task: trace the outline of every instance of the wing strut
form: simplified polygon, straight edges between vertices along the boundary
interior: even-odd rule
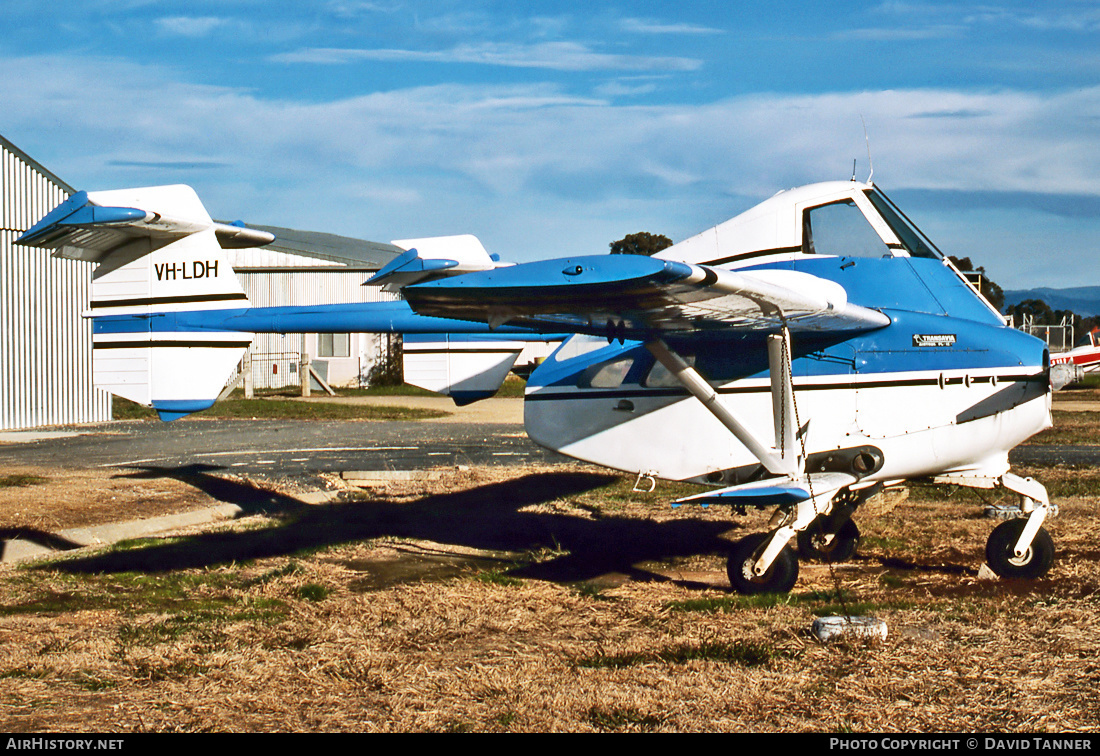
[[[715,390],[696,370],[670,349],[662,339],[656,338],[646,343],[646,347],[654,357],[734,435],[759,461],[771,474],[787,476],[793,480],[803,476],[805,462],[797,452],[797,432],[794,414],[793,389],[789,358],[790,350],[789,334],[785,329],[783,334],[769,336],[768,349],[774,419],[775,449],[769,448],[726,407],[722,405]]]
[[[660,338],[647,342],[646,347],[662,365],[720,421],[761,463],[770,473],[786,477],[799,490],[777,486],[774,480],[745,484],[683,500],[734,497],[738,495],[751,496],[756,493],[782,500],[784,495],[797,501],[788,522],[774,532],[753,566],[755,575],[763,575],[796,532],[804,530],[819,516],[831,512],[833,499],[839,490],[857,481],[856,477],[843,473],[805,475],[805,456],[799,453],[799,434],[806,431],[798,428],[795,411],[789,331],[785,328],[780,334],[769,335],[767,344],[772,401],[775,449],[769,448],[719,402],[717,393],[701,375],[676,354]],[[806,487],[807,496],[801,493],[802,484]]]

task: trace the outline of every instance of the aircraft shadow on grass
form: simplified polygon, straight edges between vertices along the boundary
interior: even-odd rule
[[[170,477],[193,485],[217,500],[241,506],[242,516],[263,513],[276,518],[275,526],[253,530],[204,533],[138,549],[109,552],[43,565],[41,569],[57,569],[76,573],[163,572],[280,556],[378,538],[418,539],[489,551],[561,553],[551,560],[517,564],[508,574],[557,582],[585,581],[617,571],[637,579],[660,580],[666,579],[635,565],[676,557],[728,551],[729,543],[720,536],[738,525],[734,522],[686,518],[666,522],[610,516],[593,519],[559,513],[519,511],[526,507],[588,492],[617,479],[614,474],[568,471],[536,473],[463,491],[428,495],[408,503],[363,500],[319,506],[245,482],[229,480],[213,474],[216,467],[193,465],[175,469],[148,467],[123,477],[142,479]]]

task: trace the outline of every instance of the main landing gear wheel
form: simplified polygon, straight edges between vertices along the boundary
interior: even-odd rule
[[[1040,528],[1036,534],[1029,549],[1022,557],[1016,557],[1014,551],[1015,546],[1027,522],[1026,517],[1002,522],[992,532],[987,542],[986,551],[987,564],[1001,578],[1013,578],[1036,579],[1046,574],[1054,564],[1054,545],[1051,537],[1045,529]]]
[[[748,536],[734,544],[727,563],[727,572],[732,588],[743,594],[786,593],[793,588],[798,576],[798,560],[790,546],[785,546],[763,576],[757,576],[753,571],[753,567],[772,537],[772,533],[762,533]]]
[[[796,534],[799,558],[831,562],[840,562],[850,560],[855,554],[860,536],[860,531],[852,520],[846,520],[835,535],[829,538],[823,530],[823,526],[819,517],[805,530]]]

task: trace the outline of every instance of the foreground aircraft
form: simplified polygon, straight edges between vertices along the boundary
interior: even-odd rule
[[[854,181],[817,184],[785,191],[733,219],[650,257],[623,255],[582,256],[513,265],[500,264],[471,236],[395,241],[407,251],[366,282],[400,294],[395,302],[266,308],[251,308],[222,249],[270,242],[261,232],[213,222],[189,186],[74,194],[21,237],[18,243],[97,263],[92,288],[95,381],[106,390],[151,407],[168,420],[210,407],[256,332],[378,332],[424,335],[445,362],[433,385],[463,403],[494,393],[524,339],[568,338],[531,375],[525,390],[525,426],[533,441],[570,456],[638,475],[707,485],[707,491],[680,501],[729,504],[736,509],[776,506],[771,530],[735,543],[727,563],[730,582],[741,593],[786,592],[796,583],[799,558],[850,556],[860,535],[851,518],[861,503],[885,487],[916,478],[978,488],[1003,488],[1020,495],[1019,517],[996,526],[986,545],[987,564],[1002,577],[1037,578],[1051,569],[1055,547],[1042,522],[1055,511],[1042,484],[1009,473],[1008,450],[1050,425],[1050,358],[1044,343],[1011,327],[877,187]]]

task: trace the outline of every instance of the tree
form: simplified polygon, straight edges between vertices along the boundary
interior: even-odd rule
[[[960,258],[949,256],[950,260],[960,272],[974,272],[980,274],[979,291],[1000,313],[1004,306],[1004,294],[1002,288],[986,276],[984,267],[974,267],[969,257]]]
[[[656,253],[673,245],[672,240],[663,235],[657,235],[646,232],[629,234],[620,240],[610,243],[610,254],[631,254],[651,256]]]
[[[1055,312],[1041,299],[1027,299],[1009,308],[1008,314],[1012,315],[1017,326],[1023,323],[1025,316],[1029,316],[1036,324],[1046,324],[1050,325],[1057,324],[1061,320],[1055,318]]]

